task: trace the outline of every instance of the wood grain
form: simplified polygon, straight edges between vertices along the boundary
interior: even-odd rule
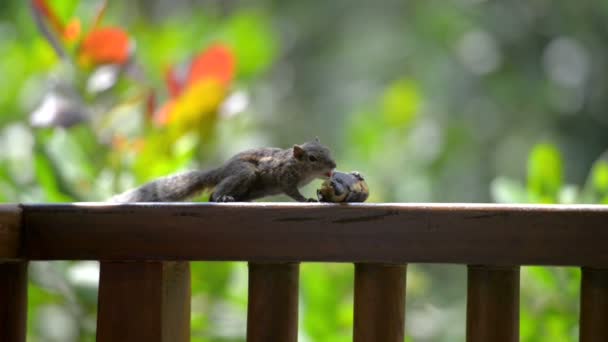
[[[519,267],[468,266],[467,320],[467,342],[515,342],[519,341]]]
[[[582,275],[580,317],[580,324],[579,333],[581,342],[601,342],[608,341],[608,269],[604,269],[582,268]]]
[[[353,342],[381,341],[386,342],[400,342],[404,341],[406,272],[406,267],[399,265],[355,264],[354,319]]]
[[[247,325],[247,342],[296,342],[298,334],[298,300],[299,264],[295,263],[271,264],[249,263],[249,272],[248,304]]]
[[[7,342],[25,342],[26,336],[27,306],[27,262],[0,262],[0,341]]]
[[[11,259],[17,257],[20,242],[19,238],[20,238],[21,209],[15,205],[8,205],[2,204],[0,207],[0,259]]]
[[[117,205],[84,203],[67,205],[23,205],[24,241],[23,257],[34,259],[177,260],[239,260],[261,262],[309,261],[390,263],[399,264],[414,262],[508,265],[570,265],[608,267],[608,206],[539,206],[439,204],[361,204],[357,205],[240,203],[232,204],[131,204]]]
[[[188,262],[102,262],[101,267],[98,305],[97,342],[145,341],[154,342],[186,342],[190,340],[190,271]]]
[[[18,257],[18,252],[20,247],[21,211],[19,207],[15,205],[0,205],[0,341],[15,342],[24,342],[26,337],[27,303],[27,262],[22,262],[13,260]]]

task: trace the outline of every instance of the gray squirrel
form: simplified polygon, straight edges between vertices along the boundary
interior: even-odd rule
[[[264,147],[248,150],[237,154],[222,165],[214,169],[188,171],[158,179],[113,197],[108,201],[117,203],[140,202],[169,202],[185,200],[206,189],[214,189],[209,201],[222,202],[249,201],[270,195],[285,194],[295,200],[302,202],[317,201],[313,199],[307,199],[299,192],[299,188],[307,184],[315,178],[326,179],[330,177],[336,166],[329,149],[321,144],[318,139],[286,149]]]

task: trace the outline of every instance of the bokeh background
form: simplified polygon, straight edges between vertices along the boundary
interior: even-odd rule
[[[333,150],[340,170],[357,170],[365,175],[371,190],[370,202],[608,203],[608,163],[602,153],[608,148],[608,2],[455,0],[210,1],[176,0],[100,1],[53,0],[41,1],[4,0],[0,6],[0,202],[51,202],[100,201],[148,180],[174,172],[218,164],[237,151],[258,146],[286,147],[318,137]],[[94,341],[98,265],[94,262],[34,262],[30,267],[28,341]],[[417,264],[408,266],[407,341],[463,341],[465,332],[466,270],[463,266]],[[197,263],[192,263],[192,341],[244,341],[247,292],[245,263]],[[576,341],[580,270],[572,268],[523,267],[521,277],[521,341]],[[353,265],[308,263],[301,266],[300,341],[350,341],[352,336]],[[318,181],[303,191],[312,197]]]

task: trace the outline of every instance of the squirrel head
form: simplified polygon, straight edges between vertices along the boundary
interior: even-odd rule
[[[306,167],[307,171],[315,175],[316,177],[325,178],[331,177],[331,175],[336,166],[334,159],[332,158],[330,150],[328,148],[321,144],[318,138],[314,140],[300,145],[293,145],[293,155],[295,159],[299,161],[302,165]]]

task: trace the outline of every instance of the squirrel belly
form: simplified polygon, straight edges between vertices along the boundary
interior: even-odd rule
[[[181,201],[194,196],[201,191],[214,187],[218,181],[218,169],[211,169],[213,170],[203,171],[198,170],[185,172],[165,177],[152,181],[141,186],[110,198],[109,202],[119,203],[140,202],[166,202]]]

